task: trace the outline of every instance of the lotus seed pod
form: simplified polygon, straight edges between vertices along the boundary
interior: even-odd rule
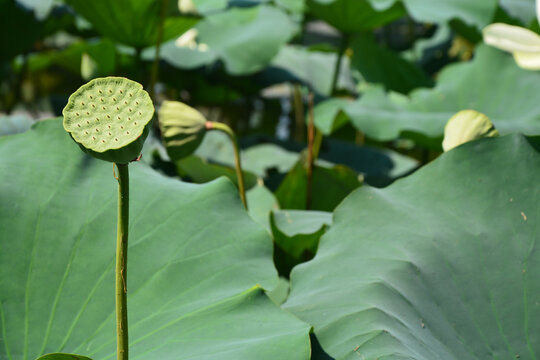
[[[165,145],[170,158],[174,161],[190,155],[195,151],[202,141],[206,132],[206,125],[207,121],[203,115],[197,110],[177,101],[164,101],[159,111],[159,123]]]
[[[68,103],[63,110],[63,126],[82,150],[99,159],[119,163],[127,163],[139,156],[146,138],[148,134],[154,110],[152,102],[148,94],[139,83],[120,77],[108,77],[95,79],[82,86],[70,96]]]

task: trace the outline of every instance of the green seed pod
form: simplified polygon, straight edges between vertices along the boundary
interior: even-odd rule
[[[95,79],[82,86],[70,96],[68,103],[63,110],[64,119],[63,124],[64,128],[79,145],[82,150],[99,159],[122,164],[127,163],[139,156],[144,142],[148,134],[154,110],[152,102],[148,94],[139,83],[120,77],[107,77]]]
[[[206,132],[206,125],[207,121],[203,115],[197,110],[177,101],[164,101],[159,111],[159,123],[163,138],[168,154],[173,161],[178,160],[190,155],[195,151],[202,141]]]

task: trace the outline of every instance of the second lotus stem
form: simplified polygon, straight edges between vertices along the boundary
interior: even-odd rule
[[[240,153],[238,143],[236,136],[230,127],[226,124],[217,122],[207,121],[206,124],[206,128],[209,130],[219,130],[227,134],[233,144],[235,160],[235,166],[237,178],[238,187],[241,200],[246,210],[248,209],[244,179],[241,164]]]

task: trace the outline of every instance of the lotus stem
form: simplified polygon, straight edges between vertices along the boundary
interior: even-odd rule
[[[300,142],[304,141],[304,136],[303,131],[305,124],[305,119],[303,98],[301,85],[297,84],[293,84],[293,100],[295,120],[295,137],[296,141]]]
[[[116,299],[117,344],[117,360],[128,360],[129,353],[128,332],[127,292],[127,262],[128,240],[129,210],[129,175],[128,164],[121,164],[115,163],[118,170],[118,210],[116,264],[116,283],[115,287]]]
[[[161,45],[163,38],[163,30],[167,7],[167,0],[162,0],[161,4],[160,15],[158,26],[158,30],[156,42],[156,46],[154,59],[152,67],[151,74],[149,90],[149,94],[151,98],[154,102],[156,101],[155,96],[155,85],[157,81],[158,77],[159,70],[160,52]]]
[[[315,128],[314,124],[313,93],[310,93],[308,103],[308,143],[307,160],[307,164],[306,195],[306,202],[305,204],[306,210],[310,210],[312,203],[312,179],[313,175],[314,153]]]
[[[248,209],[248,206],[246,197],[244,179],[241,164],[240,154],[239,150],[238,143],[236,136],[232,130],[229,126],[223,123],[207,121],[206,126],[207,130],[218,130],[222,131],[227,134],[231,141],[233,145],[235,158],[235,166],[237,178],[238,187],[240,196],[243,204],[246,210]]]
[[[342,37],[339,50],[338,51],[338,56],[335,67],[333,75],[331,90],[331,95],[334,95],[337,90],[337,86],[339,78],[341,68],[341,64],[343,56],[348,47],[349,43],[349,35],[347,34],[343,34]]]

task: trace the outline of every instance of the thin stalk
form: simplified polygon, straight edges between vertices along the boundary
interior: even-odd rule
[[[341,64],[343,57],[344,54],[349,45],[349,35],[347,34],[342,34],[342,37],[339,50],[338,51],[338,56],[333,75],[331,91],[332,96],[337,90],[337,85],[340,73],[341,68]]]
[[[156,42],[156,47],[154,61],[152,66],[150,84],[149,89],[149,93],[150,97],[154,102],[156,101],[154,92],[155,90],[155,85],[157,81],[159,69],[159,63],[160,49],[163,38],[163,30],[166,13],[167,7],[167,0],[162,0],[161,4],[160,15],[158,26],[158,30]]]
[[[315,134],[313,102],[313,93],[310,93],[308,103],[309,107],[308,112],[308,141],[307,164],[307,169],[306,192],[306,205],[305,203],[306,210],[310,210],[312,203],[312,183],[314,159],[314,150]]]
[[[357,129],[355,139],[355,143],[358,145],[364,145],[365,143],[365,135],[362,131],[358,130]]]
[[[295,137],[296,141],[301,142],[304,140],[304,136],[303,132],[305,124],[305,119],[303,98],[300,84],[293,84],[293,100],[295,120]]]
[[[144,65],[142,59],[142,49],[140,48],[135,48],[135,58],[136,74],[138,82],[143,83],[144,83]]]
[[[232,130],[229,126],[223,123],[207,121],[206,126],[207,130],[218,130],[222,131],[228,135],[233,145],[235,157],[235,166],[240,197],[245,208],[247,211],[248,207],[245,191],[245,187],[243,174],[241,164],[240,154],[237,140],[236,136]]]
[[[118,171],[118,209],[116,265],[116,284],[115,288],[116,300],[117,343],[117,360],[128,360],[129,349],[128,336],[127,290],[127,262],[128,240],[129,208],[129,175],[128,164],[116,164]]]

